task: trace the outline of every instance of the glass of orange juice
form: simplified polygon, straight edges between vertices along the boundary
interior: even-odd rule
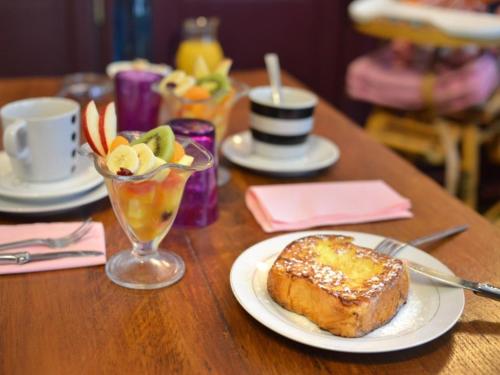
[[[194,73],[193,65],[197,58],[202,57],[207,64],[210,71],[213,71],[218,64],[223,60],[224,54],[221,46],[217,39],[217,30],[219,23],[218,18],[211,18],[199,17],[195,19],[191,18],[186,20],[183,25],[183,39],[180,44],[176,54],[176,64],[177,68],[191,75]]]

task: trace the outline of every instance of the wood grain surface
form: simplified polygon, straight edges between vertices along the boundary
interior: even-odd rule
[[[370,139],[361,129],[322,100],[317,108],[315,133],[330,138],[340,147],[340,161],[327,170],[310,177],[280,179],[257,174],[226,163],[232,173],[231,182],[219,189],[220,218],[213,225],[200,229],[172,229],[161,246],[172,249],[185,259],[187,271],[183,279],[173,286],[155,291],[138,291],[121,288],[107,279],[103,266],[38,273],[0,276],[0,374],[281,374],[500,374],[500,303],[466,292],[465,310],[458,323],[445,334],[429,343],[411,349],[381,354],[352,354],[316,349],[290,340],[270,330],[251,317],[238,303],[230,290],[229,275],[232,264],[239,254],[250,246],[275,235],[264,233],[244,204],[244,194],[249,185],[292,182],[382,179],[412,201],[415,218],[356,225],[328,226],[323,229],[362,231],[407,240],[455,225],[470,224],[468,231],[449,240],[423,248],[462,277],[500,284],[500,232],[480,216],[449,195],[439,186],[397,155]],[[18,216],[0,213],[0,224],[78,220],[89,216],[105,225],[108,256],[130,245],[105,200],[56,216]],[[57,92],[60,80],[56,78],[0,79],[0,106],[14,100],[34,96],[52,95]],[[237,104],[231,118],[229,134],[248,128],[248,103],[246,99]],[[264,71],[238,72],[235,77],[252,85],[265,84],[266,78]],[[284,80],[289,84],[301,84],[286,74]]]

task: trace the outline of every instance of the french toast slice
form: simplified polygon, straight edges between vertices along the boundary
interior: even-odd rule
[[[400,260],[392,258],[369,249],[354,245],[352,237],[329,235],[316,235],[301,238],[290,243],[280,254],[270,270],[267,281],[268,291],[273,300],[288,310],[303,315],[323,329],[327,330],[335,335],[346,337],[360,337],[390,321],[407,299],[409,287],[409,280],[407,268]]]

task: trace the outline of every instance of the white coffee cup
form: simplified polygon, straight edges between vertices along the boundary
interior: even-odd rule
[[[281,91],[281,103],[275,104],[272,99],[272,89],[268,86],[254,87],[249,94],[251,107],[250,116],[250,128],[252,135],[252,145],[255,153],[270,159],[278,159],[299,158],[307,154],[309,144],[307,140],[313,129],[314,122],[313,113],[318,100],[314,94],[306,90],[284,86]]]
[[[76,167],[77,150],[80,138],[80,107],[78,103],[70,99],[53,97],[42,97],[16,101],[8,104],[0,109],[0,116],[2,121],[3,135],[3,143],[5,150],[9,157],[14,174],[21,180],[32,182],[47,182],[61,180],[70,177]]]

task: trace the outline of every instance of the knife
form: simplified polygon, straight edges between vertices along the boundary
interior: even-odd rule
[[[471,290],[477,295],[494,299],[500,301],[500,288],[497,287],[490,284],[475,282],[463,279],[456,276],[443,273],[433,269],[405,259],[404,261],[411,270],[430,278],[452,286]]]
[[[448,237],[462,232],[468,229],[470,225],[464,224],[466,225],[461,225],[441,231],[425,236],[417,238],[411,241],[406,244],[402,244],[402,246],[400,250],[407,245],[417,247],[423,244],[427,244],[428,243],[433,242],[444,239]]]
[[[54,252],[38,253],[20,252],[16,253],[0,254],[0,264],[17,264],[22,265],[31,262],[43,261],[63,258],[72,257],[78,257],[99,256],[104,254],[103,252],[95,251],[67,251],[63,252]]]

